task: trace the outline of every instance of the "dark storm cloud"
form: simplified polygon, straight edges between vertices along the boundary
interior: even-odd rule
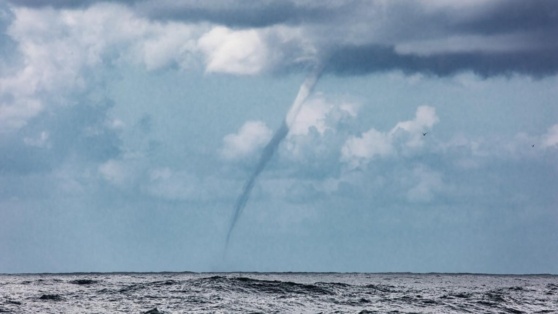
[[[107,2],[109,1],[86,0],[31,0],[7,0],[17,6],[21,6],[37,8],[51,7],[54,8],[82,8],[87,7],[95,3],[100,2]],[[113,0],[109,2],[118,2],[126,4],[132,4],[138,1],[134,0]]]
[[[318,21],[328,24],[340,19],[348,20],[358,23],[368,21],[362,20],[363,12],[381,10],[386,19],[405,18],[395,21],[394,25],[398,24],[410,26],[415,22],[428,23],[434,17],[436,23],[443,23],[442,27],[450,27],[454,22],[463,31],[488,34],[492,33],[545,28],[555,28],[558,24],[558,2],[553,0],[538,0],[534,1],[516,0],[490,0],[469,5],[464,9],[462,5],[446,5],[434,10],[428,9],[438,2],[418,1],[396,0],[387,2],[381,1],[349,0],[344,1],[336,0],[325,1],[299,0],[208,0],[204,1],[190,0],[175,1],[171,0],[77,0],[7,0],[16,6],[70,8],[86,7],[99,2],[106,2],[126,4],[153,18],[163,20],[182,20],[186,22],[194,22],[205,21],[233,27],[259,27],[277,24],[301,24]],[[462,12],[474,11],[472,16],[457,22],[454,17],[461,15]],[[419,32],[425,29],[414,29]]]
[[[306,6],[298,5],[292,1],[279,1],[237,0],[235,1],[208,1],[204,2],[194,1],[146,1],[142,2],[137,5],[138,10],[151,18],[158,19],[164,19],[179,20],[191,22],[199,22],[204,21],[223,25],[231,27],[264,27],[279,24],[298,24],[311,22],[320,20],[324,20],[339,15],[340,8],[334,11],[322,6]]]
[[[367,46],[354,46],[336,47],[331,53],[325,71],[341,75],[361,75],[374,72],[379,72],[399,69],[406,73],[423,73],[441,76],[453,75],[459,72],[469,70],[481,76],[486,77],[498,75],[510,75],[514,73],[524,74],[538,77],[552,75],[558,72],[558,50],[550,49],[533,51],[487,52],[482,53],[474,52],[450,53],[442,53],[427,55],[398,54],[393,47],[389,47],[378,45],[371,45]]]
[[[409,1],[329,1],[325,2],[303,1],[250,1],[211,1],[199,2],[145,1],[137,4],[136,9],[154,19],[169,19],[193,22],[206,21],[231,27],[263,27],[280,24],[300,27],[309,41],[316,45],[319,57],[327,64],[326,72],[344,75],[360,75],[379,71],[400,70],[406,73],[427,73],[440,76],[451,75],[461,71],[472,71],[482,76],[506,75],[516,73],[540,77],[558,73],[558,1],[549,0],[533,1],[510,0],[502,1],[498,0],[463,4],[447,2]],[[289,68],[290,60],[278,63],[281,69]],[[278,50],[289,50],[289,47],[273,46]],[[396,48],[407,44],[404,53]]]
[[[483,76],[503,75],[518,73],[539,77],[558,73],[558,1],[552,0],[527,1],[521,0],[494,0],[465,2],[437,1],[375,1],[353,0],[346,1],[280,0],[209,0],[205,1],[131,0],[118,2],[129,6],[139,14],[158,21],[180,21],[188,23],[208,22],[233,28],[260,28],[278,25],[287,25],[299,28],[304,37],[303,44],[315,46],[316,57],[326,63],[326,72],[347,75],[355,75],[390,70],[400,70],[406,73],[420,72],[443,76],[463,71],[472,71]],[[269,43],[271,50],[280,52],[284,59],[276,64],[276,69],[288,69],[299,56],[288,51],[294,51],[292,42]],[[77,7],[88,6],[97,1],[91,0],[83,1],[57,0],[48,2],[36,0],[10,1],[14,4],[32,6]]]
[[[499,5],[489,6],[473,20],[460,23],[458,29],[474,33],[492,34],[501,32],[522,31],[542,31],[548,35],[555,34],[558,29],[558,2],[553,0],[523,1],[525,0],[508,0],[497,3]]]
[[[418,2],[395,1],[388,4],[376,18],[386,18],[376,25],[375,33],[362,32],[362,38],[355,43],[345,42],[341,39],[334,42],[326,41],[321,51],[327,64],[326,72],[344,75],[358,75],[381,71],[400,70],[406,73],[424,73],[442,76],[451,75],[463,71],[471,71],[485,77],[497,75],[507,75],[515,73],[539,77],[558,74],[558,1],[549,0],[531,1],[511,0],[507,1],[488,1],[462,6],[443,5],[426,2]],[[365,18],[346,22],[345,27],[349,28]],[[361,2],[358,10],[365,10]]]
[[[188,0],[179,1],[159,0],[120,0],[112,1],[86,0],[82,1],[68,0],[54,0],[50,1],[36,0],[7,0],[15,5],[31,7],[78,8],[83,8],[99,2],[115,2],[129,5],[135,9],[141,14],[156,20],[173,20],[189,22],[207,22],[234,27],[264,27],[279,24],[293,24],[304,23],[315,20],[324,20],[340,14],[341,8],[337,6],[335,10],[328,9],[322,2],[310,5],[299,5],[297,1],[243,0],[210,0],[206,1]],[[348,1],[343,7],[350,7]]]

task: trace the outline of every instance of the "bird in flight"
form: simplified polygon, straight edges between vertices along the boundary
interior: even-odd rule
[[[422,133],[423,136],[425,136],[429,133],[427,132]]]

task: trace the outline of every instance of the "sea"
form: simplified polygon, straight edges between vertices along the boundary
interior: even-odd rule
[[[558,313],[558,275],[525,275],[378,273],[183,273],[83,273],[61,274],[0,274],[0,313],[144,313],[148,314],[171,313],[499,313]]]

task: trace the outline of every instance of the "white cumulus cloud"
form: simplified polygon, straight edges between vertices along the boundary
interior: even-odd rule
[[[399,122],[388,132],[382,132],[372,128],[360,135],[348,137],[341,150],[341,161],[345,162],[352,169],[364,166],[371,160],[376,157],[385,157],[407,149],[413,149],[421,147],[423,143],[425,134],[439,121],[434,108],[429,106],[419,106],[413,120]],[[402,147],[399,143],[403,143]]]
[[[223,140],[223,146],[221,150],[221,155],[227,159],[238,159],[249,156],[269,142],[272,136],[272,131],[266,125],[266,124],[260,121],[248,121],[239,129],[238,133],[230,134],[226,135]]]
[[[199,39],[198,43],[199,49],[203,52],[206,57],[206,71],[211,72],[221,72],[233,74],[258,74],[265,68],[268,57],[268,52],[267,47],[258,31],[253,29],[235,31],[221,26],[214,28]]]
[[[394,151],[390,138],[387,134],[378,131],[373,128],[359,136],[355,136],[348,138],[341,150],[341,160],[347,163],[350,168],[357,168],[364,165],[376,156],[383,157],[387,156],[393,153]]]
[[[397,123],[396,125],[389,133],[390,138],[394,138],[403,135],[406,137],[405,145],[412,148],[421,146],[423,142],[424,133],[433,127],[439,120],[433,107],[427,106],[419,106],[414,119]]]
[[[350,117],[355,118],[357,114],[358,108],[357,104],[345,102],[339,104],[327,100],[320,95],[308,100],[302,107],[289,131],[291,135],[306,135],[312,128],[322,135],[327,129],[333,129],[338,122],[346,117]]]

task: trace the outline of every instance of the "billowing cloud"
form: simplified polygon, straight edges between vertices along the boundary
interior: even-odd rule
[[[206,72],[216,72],[243,75],[253,75],[268,72],[287,72],[295,68],[308,67],[318,62],[316,47],[306,38],[300,29],[289,27],[279,26],[262,29],[242,29],[238,30],[216,25],[209,31],[203,34],[198,41],[198,50],[204,55]]]
[[[365,132],[360,136],[348,138],[342,149],[342,155],[341,157],[342,161],[347,162],[351,168],[356,168],[369,162],[368,161],[377,156],[384,157],[392,154],[394,150],[391,142],[389,136],[374,129],[370,129],[369,131]]]
[[[221,152],[222,156],[227,159],[237,159],[252,155],[257,150],[261,148],[268,143],[272,135],[272,130],[267,127],[262,121],[248,121],[239,129],[238,133],[226,135],[223,140],[223,146]]]
[[[301,109],[296,118],[285,141],[282,146],[281,155],[288,160],[294,161],[302,166],[297,172],[300,176],[317,175],[327,169],[335,172],[339,162],[339,148],[345,140],[351,128],[353,128],[358,118],[359,104],[342,100],[333,100],[322,94],[318,94],[307,101]]]
[[[322,94],[307,101],[298,114],[290,130],[290,136],[305,135],[313,129],[322,135],[326,130],[335,128],[339,122],[350,117],[351,118],[356,118],[358,109],[357,104],[345,102],[338,103],[334,103],[325,99]]]
[[[395,127],[388,133],[391,138],[404,137],[405,139],[405,145],[410,148],[420,147],[423,143],[422,139],[426,134],[439,120],[433,107],[427,106],[421,106],[417,108],[415,119],[397,123]]]
[[[16,7],[11,10],[11,21],[5,30],[11,44],[19,56],[13,64],[3,65],[4,69],[0,75],[0,132],[6,132],[17,129],[25,125],[27,121],[51,106],[68,105],[72,103],[71,97],[91,90],[96,80],[96,70],[103,65],[113,65],[120,62],[141,64],[151,70],[174,64],[187,69],[192,62],[190,52],[196,49],[197,28],[182,24],[170,23],[163,24],[150,22],[137,16],[124,6],[101,3],[83,10],[63,10],[57,11],[47,8],[37,10],[24,7]]]
[[[389,132],[381,132],[373,128],[357,136],[352,136],[347,139],[341,150],[341,160],[348,164],[349,168],[353,169],[365,166],[371,160],[377,157],[385,157],[400,152],[404,152],[409,149],[416,149],[423,145],[423,139],[427,133],[439,120],[433,107],[427,106],[421,106],[417,108],[416,114],[414,119],[397,123]]]
[[[199,43],[199,47],[207,57],[206,66],[208,72],[221,72],[235,74],[257,74],[265,67],[268,59],[268,54],[267,47],[263,42],[258,32],[254,30],[249,30],[233,31],[223,27],[217,27],[212,30],[200,38]]]

